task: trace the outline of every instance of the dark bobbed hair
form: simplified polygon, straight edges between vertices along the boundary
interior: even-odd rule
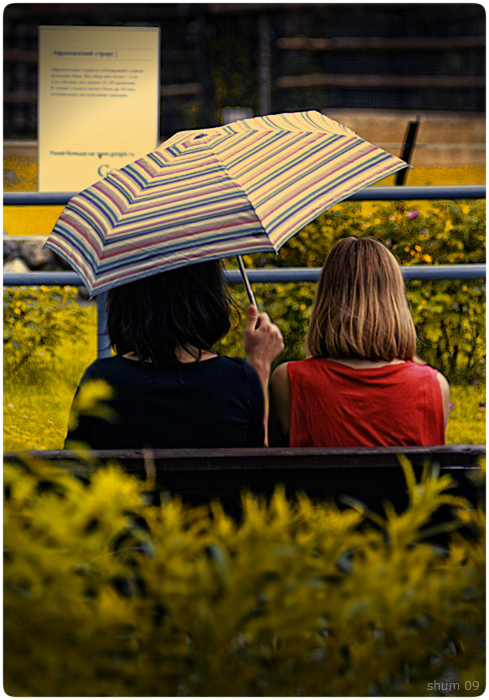
[[[178,346],[194,354],[197,349],[196,360],[200,359],[203,351],[209,351],[217,341],[226,335],[230,328],[232,312],[235,306],[229,294],[218,259],[163,272],[110,290],[108,296],[108,332],[112,346],[119,356],[133,351],[141,361],[149,360],[159,366],[177,365],[176,350]]]

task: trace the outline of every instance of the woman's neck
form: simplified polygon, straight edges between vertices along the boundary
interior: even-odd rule
[[[175,350],[175,354],[178,361],[184,363],[195,362],[199,356],[198,348],[189,347],[189,352],[178,345]],[[200,356],[200,360],[203,361],[217,357],[216,353],[210,352],[211,351],[202,350]]]
[[[329,357],[325,359],[343,364],[355,369],[378,368],[383,366],[401,364],[406,361],[396,358],[390,361],[381,360],[377,361],[368,360],[364,359],[352,358],[333,358]]]
[[[188,351],[179,346],[177,346],[175,350],[175,354],[178,361],[182,363],[187,363],[196,362],[198,357],[198,349],[190,346]],[[217,354],[209,351],[203,350],[200,356],[200,361],[205,361],[213,358],[217,356]],[[139,361],[139,357],[132,351],[124,354],[123,357],[130,360]],[[146,362],[151,362],[150,358],[143,360]]]

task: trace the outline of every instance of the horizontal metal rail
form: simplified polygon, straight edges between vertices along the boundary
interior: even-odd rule
[[[459,265],[424,265],[400,266],[405,280],[421,280],[486,279],[486,264],[461,264]],[[32,271],[27,273],[5,273],[3,277],[3,286],[36,286],[40,285],[81,286],[85,283],[76,272]],[[275,268],[247,269],[247,274],[251,283],[286,283],[317,282],[322,268],[317,267],[311,268]],[[224,269],[224,274],[230,284],[242,284],[243,280],[238,269]]]
[[[480,279],[485,280],[486,276],[486,266],[482,264],[465,264],[467,265],[414,266],[402,266],[401,269],[406,280]],[[83,282],[77,273],[71,272],[48,272],[41,271],[25,273],[6,273],[3,277],[3,286],[36,286],[43,285],[56,286],[82,286]],[[319,278],[322,268],[278,268],[248,269],[247,274],[251,283],[285,283],[316,282]],[[107,300],[107,293],[102,293],[97,298],[97,355],[102,358],[111,356],[111,350],[106,327],[107,312],[106,308]],[[224,274],[230,284],[241,284],[244,282],[238,269],[225,269]]]
[[[389,201],[424,200],[484,199],[486,195],[486,185],[445,185],[443,186],[416,186],[368,187],[350,196],[346,201]],[[32,205],[65,205],[77,192],[44,193],[32,191],[12,191],[3,193],[3,204],[7,206]]]

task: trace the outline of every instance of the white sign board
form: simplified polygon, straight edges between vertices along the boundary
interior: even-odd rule
[[[157,146],[159,109],[159,28],[41,26],[39,32],[38,165],[38,190],[42,192],[78,192],[106,176],[110,170],[120,168],[149,153]]]

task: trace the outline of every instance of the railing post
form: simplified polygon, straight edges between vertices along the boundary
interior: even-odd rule
[[[97,303],[97,355],[98,359],[111,357],[111,349],[110,342],[107,330],[107,310],[108,292],[102,292],[96,297]]]

